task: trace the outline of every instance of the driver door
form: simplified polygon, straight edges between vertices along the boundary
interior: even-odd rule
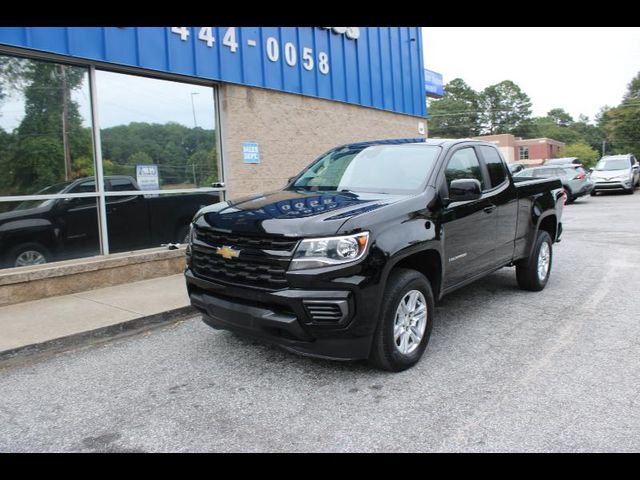
[[[444,262],[445,267],[444,288],[453,287],[491,268],[494,264],[497,223],[497,206],[493,203],[492,197],[484,194],[480,199],[470,201],[452,202],[443,209],[442,222],[444,251],[445,255]],[[483,192],[489,188],[488,176],[478,157],[474,147],[462,147],[452,153],[445,168],[444,184],[440,187],[448,198],[448,188],[453,180],[466,178],[477,179],[481,183]]]

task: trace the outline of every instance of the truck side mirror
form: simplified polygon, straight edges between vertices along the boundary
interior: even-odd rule
[[[449,187],[449,201],[452,202],[478,200],[482,194],[481,183],[476,179],[472,179],[457,179],[452,181]]]

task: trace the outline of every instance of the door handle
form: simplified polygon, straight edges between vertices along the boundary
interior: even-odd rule
[[[488,214],[492,213],[497,207],[495,205],[491,205],[484,208],[483,211]]]

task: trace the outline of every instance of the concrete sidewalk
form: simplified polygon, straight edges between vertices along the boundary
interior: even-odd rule
[[[147,324],[154,324],[170,321],[173,313],[177,317],[194,312],[190,308],[183,275],[179,274],[77,293],[0,307],[0,358],[27,350],[37,351],[39,346],[45,347],[50,344],[60,347],[68,339],[73,342],[83,336],[99,336],[103,337],[112,332],[117,334],[125,330],[138,328]]]

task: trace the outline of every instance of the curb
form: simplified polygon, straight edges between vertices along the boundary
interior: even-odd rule
[[[191,305],[159,313],[137,318],[116,324],[49,340],[39,343],[31,344],[0,352],[0,368],[13,365],[67,351],[76,348],[103,343],[107,341],[135,334],[145,330],[150,329],[185,320],[200,313]]]

